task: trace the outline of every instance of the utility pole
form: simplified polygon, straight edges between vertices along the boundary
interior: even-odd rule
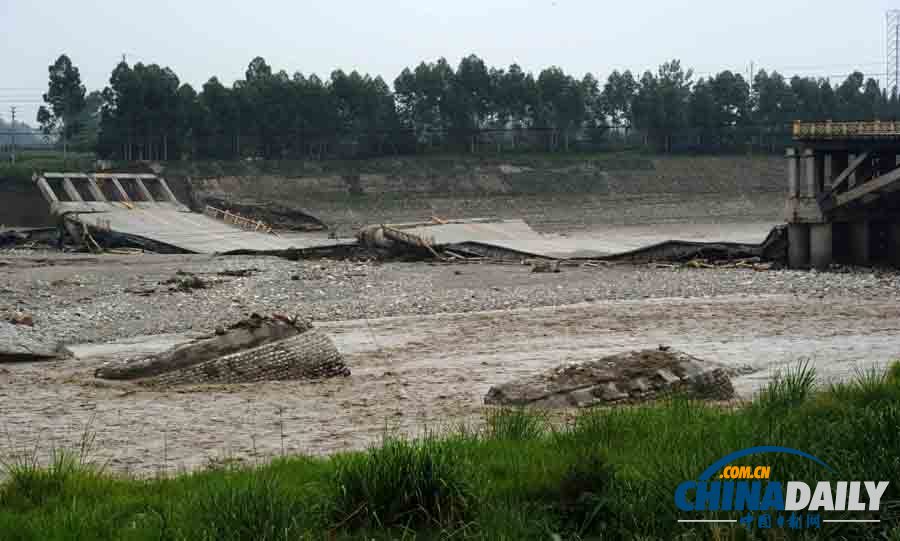
[[[886,15],[886,81],[885,88],[890,96],[896,91],[900,91],[900,10],[889,10]]]
[[[16,163],[16,143],[15,139],[16,117],[16,106],[10,106],[11,116],[11,121],[12,125],[11,132],[11,141],[12,145],[11,156],[11,161],[13,165]]]

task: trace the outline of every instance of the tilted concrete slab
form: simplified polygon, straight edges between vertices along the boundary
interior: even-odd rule
[[[524,220],[504,220],[500,221],[468,220],[464,222],[437,223],[433,224],[392,225],[386,226],[423,240],[433,247],[451,248],[455,246],[466,247],[474,245],[533,256],[559,259],[615,257],[673,242],[693,246],[708,244],[758,245],[763,242],[776,224],[769,223],[688,225],[611,227],[588,234],[576,234],[571,236],[545,235],[533,230]]]
[[[46,173],[33,178],[54,215],[64,218],[68,231],[77,238],[81,238],[85,225],[93,234],[124,238],[140,245],[149,245],[154,248],[199,253],[227,253],[237,251],[254,251],[267,252],[328,246],[339,243],[333,239],[282,237],[251,227],[244,228],[207,215],[192,212],[175,198],[165,179],[150,174],[98,173],[89,175],[81,173]],[[85,197],[74,186],[73,181],[79,181],[86,190]],[[130,197],[121,183],[130,182],[134,197]],[[109,198],[102,193],[98,183],[107,183]],[[147,187],[149,182],[155,187],[156,195]]]
[[[66,346],[63,350],[77,360],[121,360],[129,358],[152,355],[162,353],[174,347],[190,343],[211,336],[211,333],[206,333],[194,331],[183,333],[135,337],[102,344],[78,344]]]
[[[540,234],[522,220],[506,220],[490,222],[474,220],[470,221],[408,227],[404,226],[392,226],[404,232],[426,240],[433,246],[447,246],[474,243],[523,254],[554,258],[593,257],[604,255],[595,249],[590,241],[562,238],[551,238]]]
[[[253,231],[247,231],[214,219],[202,214],[182,211],[175,208],[159,205],[151,208],[111,208],[104,212],[82,213],[70,213],[65,216],[69,220],[84,224],[89,227],[139,237],[179,248],[188,252],[201,253],[221,253],[239,250],[284,250],[297,247],[296,239],[290,239]]]

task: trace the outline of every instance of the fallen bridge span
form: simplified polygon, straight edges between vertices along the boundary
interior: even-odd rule
[[[273,234],[270,227],[219,209],[205,214],[196,213],[177,200],[164,178],[149,174],[123,174],[45,173],[33,178],[51,209],[51,213],[58,218],[69,234],[78,241],[89,243],[99,240],[112,245],[120,244],[140,246],[149,250],[165,253],[224,253],[243,250],[282,250],[297,247],[298,238],[283,238]]]

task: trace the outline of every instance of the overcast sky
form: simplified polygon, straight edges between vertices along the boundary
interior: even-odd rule
[[[214,74],[227,84],[242,76],[251,58],[262,55],[274,69],[326,76],[336,67],[381,75],[390,85],[404,67],[444,56],[455,66],[462,56],[475,52],[489,65],[506,66],[514,62],[533,72],[554,64],[578,76],[590,71],[603,81],[612,69],[651,70],[668,59],[678,58],[701,75],[730,68],[748,74],[750,64],[791,74],[841,76],[856,67],[880,79],[885,69],[885,10],[900,8],[900,1],[768,0],[737,2],[723,0],[657,1],[548,0],[420,0],[342,1],[116,0],[0,0],[0,116],[9,119],[9,105],[19,104],[18,118],[32,123],[47,81],[47,68],[61,52],[68,54],[79,68],[88,91],[106,86],[110,73],[124,53],[129,63],[155,63],[172,68],[182,80],[198,88]]]

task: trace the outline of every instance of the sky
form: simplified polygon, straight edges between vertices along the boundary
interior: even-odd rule
[[[462,57],[474,52],[490,66],[506,67],[513,62],[534,73],[554,64],[579,77],[590,71],[602,81],[615,69],[642,72],[676,57],[701,76],[727,69],[748,74],[752,65],[790,75],[830,76],[838,80],[856,68],[880,79],[885,71],[885,11],[900,8],[900,1],[862,0],[850,3],[833,0],[755,0],[747,3],[722,0],[661,1],[545,0],[332,0],[328,1],[130,0],[0,0],[0,117],[9,120],[9,106],[18,105],[17,119],[33,124],[47,81],[47,67],[63,52],[78,66],[88,91],[107,86],[110,73],[124,55],[129,63],[154,63],[172,68],[179,78],[198,89],[213,75],[227,85],[241,77],[253,57],[262,56],[275,69],[327,77],[334,68],[380,75],[391,85],[403,68],[444,56],[455,66]]]

